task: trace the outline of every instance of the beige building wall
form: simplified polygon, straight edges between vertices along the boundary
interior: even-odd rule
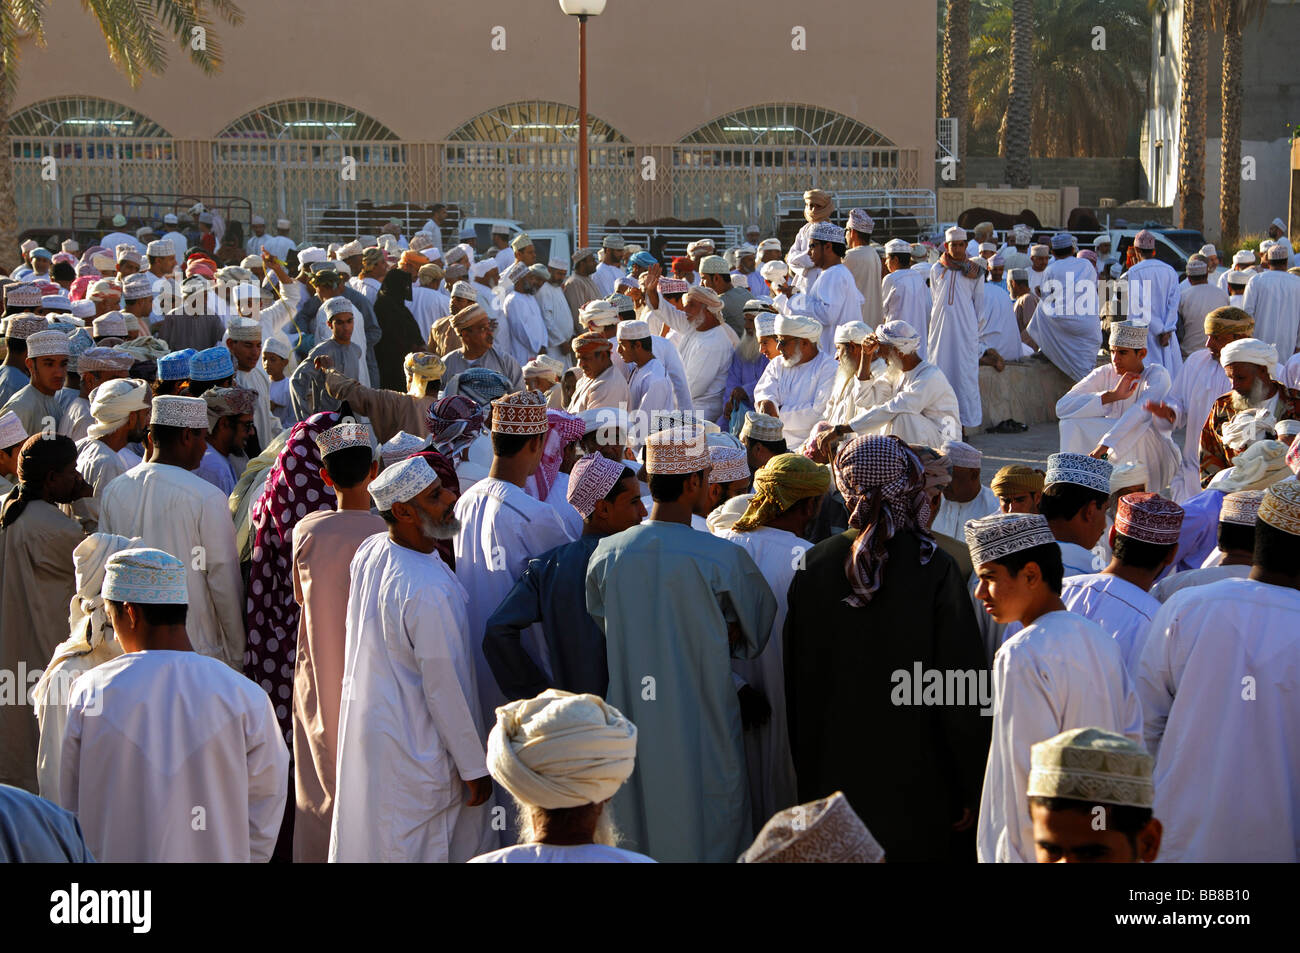
[[[207,77],[175,49],[165,77],[149,77],[134,91],[109,61],[96,21],[72,2],[51,6],[45,50],[25,42],[14,112],[39,101],[63,96],[92,96],[121,103],[149,117],[177,140],[209,140],[247,112],[275,101],[300,99],[332,100],[358,110],[389,127],[401,141],[416,143],[444,140],[461,124],[498,106],[525,99],[576,105],[578,25],[554,0],[499,0],[451,4],[389,0],[368,5],[349,0],[317,0],[308,7],[285,0],[244,0],[245,21],[240,27],[217,26],[225,64],[218,76]],[[932,4],[888,4],[878,0],[811,0],[801,5],[769,0],[730,4],[707,0],[659,0],[651,5],[609,0],[606,13],[588,23],[589,113],[619,130],[635,146],[669,145],[728,112],[766,103],[795,103],[833,110],[869,126],[908,154],[917,171],[911,187],[935,187],[935,10]]]

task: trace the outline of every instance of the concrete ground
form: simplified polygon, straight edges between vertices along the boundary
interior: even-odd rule
[[[984,455],[982,470],[983,481],[986,485],[996,471],[1005,465],[1020,464],[1046,470],[1047,457],[1059,449],[1059,429],[1055,422],[1032,425],[1028,431],[1015,434],[993,434],[979,433],[970,437],[967,442],[981,450]]]

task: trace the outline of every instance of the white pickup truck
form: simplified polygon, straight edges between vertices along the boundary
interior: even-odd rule
[[[494,248],[491,236],[493,226],[504,225],[510,229],[511,237],[520,233],[526,232],[532,240],[536,251],[537,262],[545,263],[554,256],[570,262],[573,249],[570,235],[566,231],[555,229],[533,229],[525,228],[522,223],[514,220],[489,218],[468,218],[462,223],[462,228],[472,227],[475,232],[475,247],[480,255]]]

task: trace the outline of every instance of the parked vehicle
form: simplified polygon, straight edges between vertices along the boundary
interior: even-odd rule
[[[504,224],[510,229],[511,237],[526,231],[534,245],[537,261],[544,264],[552,257],[562,258],[566,261],[571,261],[572,247],[570,234],[562,230],[550,229],[529,229],[524,227],[522,223],[516,220],[485,218],[467,218],[461,227],[472,227],[475,231],[475,248],[478,254],[484,254],[494,248],[491,236],[493,226]]]

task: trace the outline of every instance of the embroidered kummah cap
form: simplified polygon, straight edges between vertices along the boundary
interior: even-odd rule
[[[802,316],[790,316],[782,314],[778,314],[775,319],[775,334],[779,337],[795,337],[815,342],[819,341],[824,328],[821,322],[814,318]]]
[[[879,863],[885,860],[885,852],[852,808],[843,793],[837,791],[829,797],[782,810],[767,821],[752,844],[738,859],[738,863]]]
[[[527,267],[527,272],[545,281],[550,281],[550,273],[549,269],[546,265],[539,262]]]
[[[150,425],[154,425],[193,429],[201,429],[207,432],[208,426],[207,403],[203,398],[173,395],[161,395],[154,398],[151,405]]]
[[[1142,229],[1137,234],[1134,240],[1134,244],[1137,248],[1145,250],[1153,250],[1156,246],[1156,239],[1154,233],[1146,229]]]
[[[589,246],[580,248],[575,251],[572,257],[573,264],[575,265],[587,258],[593,257],[596,253],[598,249]]]
[[[885,248],[886,256],[904,254],[911,256],[912,252],[912,247],[910,243],[900,239],[892,239],[886,243]]]
[[[845,229],[828,221],[821,221],[814,224],[809,236],[811,241],[828,242],[840,244],[845,244]],[[700,269],[703,273],[703,264]]]
[[[0,450],[12,447],[25,441],[29,437],[22,423],[14,411],[8,411],[0,415]]]
[[[1014,496],[1029,493],[1041,493],[1044,486],[1044,472],[1022,465],[1007,465],[998,470],[990,483],[990,488],[998,497]]]
[[[1187,276],[1205,276],[1208,272],[1208,263],[1198,259],[1190,259],[1186,265],[1185,272]]]
[[[547,269],[552,270],[563,271],[567,272],[569,269],[569,263],[564,257],[552,256],[547,260]]]
[[[746,417],[739,436],[741,440],[753,439],[763,442],[776,442],[784,440],[784,425],[778,418],[757,412],[751,411],[746,413]]]
[[[1267,257],[1269,261],[1280,260],[1286,260],[1290,257],[1286,246],[1279,242],[1269,247]]]
[[[412,456],[386,468],[369,486],[370,494],[379,512],[389,512],[396,502],[408,502],[438,480],[437,475],[423,456]]]
[[[1109,342],[1110,346],[1115,347],[1134,349],[1143,349],[1147,347],[1149,326],[1130,321],[1122,321],[1111,324]]]
[[[1045,483],[1046,488],[1057,483],[1068,483],[1078,485],[1105,494],[1110,493],[1110,477],[1113,471],[1113,466],[1109,461],[1094,458],[1083,454],[1062,452],[1049,455]]]
[[[262,329],[260,321],[240,316],[233,316],[228,319],[227,330],[227,336],[230,340],[241,341],[261,341],[262,335]]]
[[[20,340],[26,340],[31,335],[48,329],[48,323],[44,317],[31,314],[16,314],[9,318],[5,336],[9,338]]]
[[[125,301],[132,301],[155,296],[153,286],[156,279],[151,273],[142,272],[127,276],[122,283],[122,291]]]
[[[953,466],[970,469],[979,469],[982,464],[982,452],[976,448],[964,442],[948,440],[942,445],[941,453],[947,457]]]
[[[1172,501],[1153,493],[1141,492],[1129,494],[1119,499],[1114,527],[1116,532],[1134,540],[1160,545],[1177,544],[1184,515],[1183,508]]]
[[[613,797],[635,768],[637,729],[623,714],[597,696],[547,689],[536,697],[510,702],[496,709],[496,723],[489,735],[486,753],[487,766],[492,778],[523,804],[549,810],[572,808],[605,801]]]
[[[1061,250],[1073,247],[1075,243],[1074,237],[1069,232],[1059,232],[1052,235],[1049,240],[1051,249],[1056,250]]]
[[[537,392],[521,391],[507,394],[492,402],[491,430],[495,433],[530,436],[547,433],[546,398]]]
[[[88,372],[117,371],[129,371],[136,359],[133,354],[113,348],[103,347],[90,347],[78,355],[78,369],[80,373]]]
[[[1266,493],[1264,490],[1249,490],[1226,494],[1222,499],[1219,522],[1254,527],[1258,513]]]
[[[65,294],[51,294],[42,296],[40,304],[41,308],[47,311],[56,311],[64,313],[70,313],[72,306],[70,299]]]
[[[834,343],[838,344],[845,343],[861,344],[871,333],[871,328],[862,321],[850,321],[837,327],[834,334]]]
[[[1251,273],[1243,271],[1229,271],[1226,277],[1226,284],[1234,288],[1244,288],[1253,275]],[[1253,330],[1253,321],[1250,329]]]
[[[510,247],[517,252],[525,248],[533,246],[533,241],[527,233],[520,233],[511,240]]]
[[[72,302],[72,316],[83,321],[88,318],[93,319],[95,309],[95,305],[92,300],[82,300]]]
[[[197,353],[189,347],[166,355],[158,360],[156,374],[159,381],[184,380],[189,378],[191,358]]]
[[[699,273],[703,275],[712,274],[718,274],[725,275],[730,274],[731,270],[726,261],[723,257],[716,255],[708,255],[701,260],[698,266]],[[837,235],[836,241],[842,241],[842,235],[840,235],[838,229],[834,229]]]
[[[340,295],[329,299],[323,303],[320,310],[325,316],[327,323],[337,316],[344,313],[355,314],[355,308],[352,302],[342,295]]]
[[[707,445],[705,428],[700,426],[686,427],[670,427],[650,435],[646,440],[646,469],[648,474],[690,474],[699,472],[709,465],[709,453]]]
[[[94,319],[92,326],[92,333],[94,337],[125,337],[127,332],[124,314],[119,311],[110,311]]]
[[[1074,728],[1031,746],[1031,768],[1026,792],[1029,797],[1059,798],[1094,803],[1147,808],[1153,806],[1154,788],[1152,777],[1154,757],[1124,736],[1098,728]]]
[[[317,435],[315,441],[322,457],[341,450],[359,447],[371,448],[373,435],[369,425],[358,423],[343,423],[330,428]]]
[[[404,431],[400,431],[380,446],[380,456],[386,467],[390,466],[394,463],[428,449],[429,440],[422,438]]]
[[[668,296],[683,294],[690,290],[692,286],[686,280],[673,277],[660,277],[657,287],[659,295]],[[767,264],[774,264],[770,262]]]
[[[712,469],[708,481],[714,484],[727,483],[749,479],[750,473],[745,450],[726,446],[709,446],[709,457]]]
[[[957,226],[949,227],[945,232],[944,239],[944,244],[955,242],[968,240],[967,232],[964,228]]]
[[[70,343],[67,335],[62,332],[54,330],[46,330],[29,335],[26,340],[28,358],[53,357],[63,356],[70,357]]]
[[[1224,368],[1233,363],[1245,363],[1263,366],[1271,373],[1278,360],[1276,347],[1272,344],[1256,338],[1242,338],[1233,341],[1224,346],[1220,353],[1220,363]]]
[[[450,298],[477,302],[477,297],[472,285],[465,281],[457,281],[452,286],[450,293]],[[478,307],[481,313],[482,311],[481,305],[474,305]]]
[[[764,253],[768,251],[775,251],[780,252],[782,248],[781,242],[778,238],[772,237],[763,240],[758,245],[756,249],[757,253]]]
[[[189,379],[202,382],[223,380],[234,375],[235,369],[232,355],[227,347],[219,345],[196,353],[191,357]]]
[[[624,464],[610,460],[598,452],[581,457],[572,469],[566,494],[567,500],[585,520],[590,517],[597,502],[605,497],[629,470]]]
[[[122,550],[109,557],[105,565],[102,596],[105,600],[120,603],[186,605],[188,601],[187,574],[185,564],[175,557],[158,549],[140,547]]]
[[[635,305],[631,298],[620,293],[615,292],[610,294],[605,300],[615,309],[616,314],[629,313],[634,313],[635,309]]]
[[[1122,489],[1137,486],[1145,487],[1150,482],[1149,471],[1144,463],[1132,461],[1114,465],[1109,482],[1110,493],[1114,493]]]
[[[508,284],[514,284],[529,273],[529,266],[525,265],[522,261],[514,261],[500,276],[501,281]]]
[[[1268,488],[1258,510],[1258,520],[1291,535],[1300,536],[1300,482],[1288,482],[1276,483]]]
[[[965,536],[969,547],[972,564],[977,567],[1029,548],[1057,543],[1044,516],[1037,514],[998,513],[979,519],[968,521],[965,528]]]
[[[846,229],[869,234],[874,230],[874,221],[868,213],[866,209],[860,208],[854,208],[849,213]]]
[[[625,248],[625,241],[623,237],[615,234],[616,235],[606,235],[602,241],[602,247],[608,249],[617,250],[621,250]]]

